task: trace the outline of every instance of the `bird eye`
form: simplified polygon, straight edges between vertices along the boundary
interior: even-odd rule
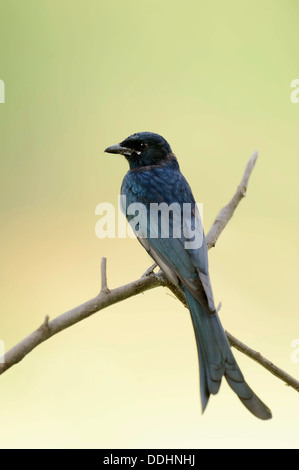
[[[140,143],[140,148],[143,149],[147,147],[147,144],[143,142]]]

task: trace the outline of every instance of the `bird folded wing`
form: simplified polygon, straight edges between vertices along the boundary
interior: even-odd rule
[[[159,221],[156,225],[159,228],[155,230],[155,223],[152,217],[150,228],[142,227],[139,226],[138,234],[147,232],[147,238],[136,235],[139,241],[173,284],[178,285],[179,281],[185,285],[203,307],[212,313],[216,312],[214,302],[210,279],[208,271],[208,266],[207,249],[201,223],[199,225],[197,217],[193,231],[199,232],[196,235],[202,239],[201,243],[195,248],[189,248],[190,238],[185,237],[186,230],[182,233],[180,238],[173,238],[171,230],[174,227],[170,227],[170,232],[168,237],[161,237],[161,225],[167,223],[171,225],[171,220],[168,213],[168,220],[162,220],[166,215],[162,212]],[[184,218],[182,225],[191,223]]]

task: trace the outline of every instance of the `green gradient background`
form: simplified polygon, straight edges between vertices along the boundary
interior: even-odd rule
[[[40,325],[46,315],[54,317],[94,296],[100,288],[100,256],[108,257],[109,287],[115,287],[139,277],[151,262],[136,240],[100,239],[95,238],[95,205],[104,201],[115,203],[127,165],[124,159],[105,155],[102,150],[136,131],[149,130],[162,134],[171,144],[198,202],[204,202],[204,226],[207,231],[220,207],[232,196],[250,154],[257,148],[260,156],[249,186],[248,196],[210,254],[210,270],[216,302],[222,301],[221,319],[226,329],[298,378],[299,364],[291,363],[291,341],[298,337],[298,127],[299,105],[290,102],[290,82],[299,76],[299,3],[295,0],[224,1],[114,0],[0,0],[0,77],[6,85],[6,103],[0,105],[1,223],[1,292],[0,335],[8,349]],[[163,289],[157,289],[111,307],[49,340],[0,378],[0,447],[89,447],[107,448],[298,447],[298,394],[248,358],[234,353],[250,385],[272,410],[274,418],[264,423],[251,416],[224,382],[217,397],[212,397],[203,417],[200,411],[196,349],[189,313]]]

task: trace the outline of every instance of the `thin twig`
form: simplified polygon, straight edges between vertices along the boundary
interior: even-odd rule
[[[241,200],[246,196],[249,179],[258,157],[258,153],[259,152],[255,151],[250,158],[247,164],[241,181],[233,197],[228,204],[221,209],[214,222],[211,228],[206,237],[207,245],[209,249],[214,247],[220,235],[232,217],[236,208]]]
[[[298,381],[287,373],[278,367],[269,360],[263,356],[258,352],[254,350],[236,338],[227,331],[226,330],[226,335],[229,341],[230,345],[234,347],[252,359],[260,364],[270,372],[277,377],[284,381],[287,385],[292,387],[299,392],[299,381]]]
[[[102,257],[101,262],[101,293],[108,293],[109,291],[107,284],[107,259],[104,257]]]

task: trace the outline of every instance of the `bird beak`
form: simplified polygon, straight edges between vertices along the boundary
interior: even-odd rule
[[[121,144],[117,144],[106,148],[104,152],[109,153],[116,154],[120,154],[125,156],[128,155],[132,155],[133,151],[134,150],[121,146]]]

